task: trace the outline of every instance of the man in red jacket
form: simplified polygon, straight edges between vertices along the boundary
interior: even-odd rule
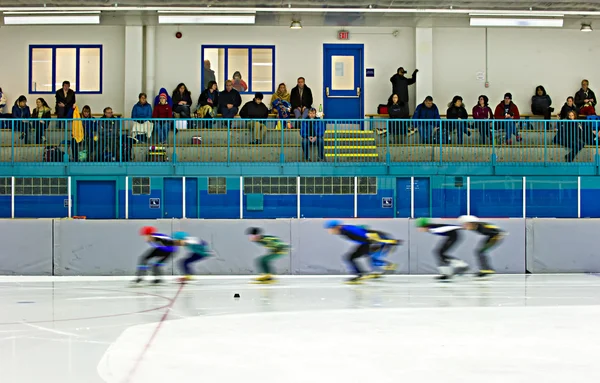
[[[503,127],[505,131],[506,144],[511,145],[512,143],[512,137],[514,134],[517,142],[523,141],[517,130],[517,124],[514,120],[520,120],[520,115],[518,107],[512,101],[512,97],[511,93],[506,93],[504,97],[504,101],[499,103],[495,109],[494,118],[497,120],[507,120],[505,121],[500,121],[496,122],[498,127]]]
[[[173,114],[171,106],[168,104],[167,100],[168,98],[166,93],[161,93],[159,96],[159,103],[155,107],[152,114],[153,119],[169,119],[173,118]],[[162,120],[160,121],[155,121],[153,132],[155,137],[153,142],[158,143],[164,143],[167,141],[168,135],[170,128],[170,122]]]

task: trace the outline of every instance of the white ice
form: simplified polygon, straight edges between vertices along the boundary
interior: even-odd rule
[[[242,382],[246,383],[389,382],[528,382],[597,382],[600,375],[600,277],[592,275],[495,276],[493,280],[479,282],[465,276],[451,283],[434,282],[431,277],[396,276],[358,286],[343,285],[340,277],[283,277],[278,284],[266,286],[248,284],[249,277],[205,277],[183,287],[173,282],[166,285],[129,288],[125,278],[41,277],[0,277],[0,383],[89,383]],[[241,299],[232,298],[238,292]]]

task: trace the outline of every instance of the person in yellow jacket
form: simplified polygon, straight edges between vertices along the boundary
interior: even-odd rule
[[[84,160],[84,156],[79,157],[82,152],[88,153],[79,145],[84,141],[84,131],[83,124],[81,120],[81,114],[77,105],[75,103],[74,107],[72,124],[71,129],[71,154],[70,161],[75,162],[82,160]]]

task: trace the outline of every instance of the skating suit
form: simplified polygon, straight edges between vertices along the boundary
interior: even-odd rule
[[[165,252],[169,252],[170,253],[176,250],[175,242],[171,237],[164,234],[159,233],[155,233],[150,236],[151,237],[149,243],[153,248],[159,249]]]
[[[257,243],[267,248],[270,254],[278,254],[282,255],[288,252],[289,245],[282,241],[278,237],[267,235],[263,235],[261,239]]]

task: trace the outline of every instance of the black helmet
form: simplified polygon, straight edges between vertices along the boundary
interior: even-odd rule
[[[258,235],[262,234],[262,230],[259,228],[254,227],[250,227],[245,230],[245,234],[248,235]]]

